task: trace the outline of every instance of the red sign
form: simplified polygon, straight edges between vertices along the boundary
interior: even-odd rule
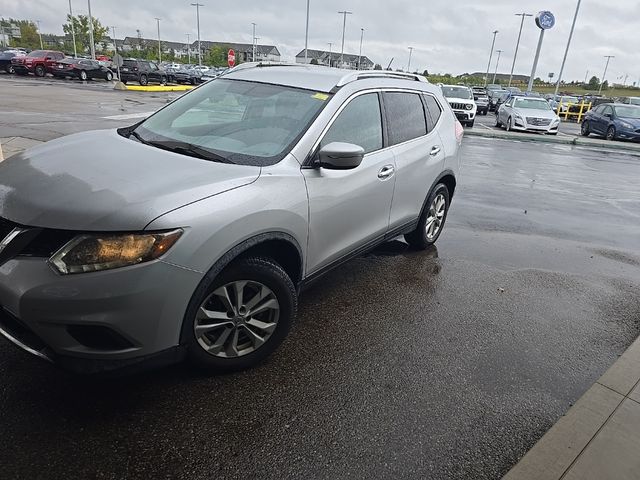
[[[233,49],[230,49],[228,52],[228,64],[229,68],[231,68],[235,66],[236,58],[235,53]]]

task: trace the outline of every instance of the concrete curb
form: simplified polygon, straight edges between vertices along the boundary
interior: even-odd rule
[[[465,129],[465,135],[472,136],[501,139],[525,141],[556,144],[562,144],[610,150],[620,150],[640,155],[640,145],[631,143],[621,142],[614,142],[603,140],[591,139],[578,136],[554,136],[539,134],[517,133],[503,132],[492,130]]]
[[[610,368],[508,473],[502,480],[549,480],[572,479],[588,480],[637,478],[640,458],[636,451],[640,445],[640,371],[640,337]],[[626,476],[631,471],[633,476]]]
[[[189,85],[162,86],[147,86],[127,85],[121,84],[119,81],[113,89],[120,90],[134,91],[149,92],[167,92],[184,91],[188,91],[196,87]]]

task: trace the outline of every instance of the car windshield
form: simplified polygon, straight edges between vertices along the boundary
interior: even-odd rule
[[[442,89],[443,95],[448,98],[471,99],[471,94],[470,90],[466,87],[447,86],[443,86]]]
[[[27,57],[34,58],[40,58],[46,56],[46,51],[40,50],[35,50],[28,54]]]
[[[545,110],[551,110],[551,108],[547,101],[543,99],[533,98],[515,98],[514,108],[532,109]]]
[[[576,97],[570,97],[566,96],[561,98],[562,103],[579,103],[579,99]]]
[[[633,106],[616,106],[615,111],[617,116],[623,118],[640,119],[640,108]]]
[[[630,98],[629,101],[630,104],[633,105],[639,105],[640,107],[640,98]]]
[[[188,94],[161,110],[138,126],[132,133],[139,141],[161,148],[196,157],[219,162],[261,166],[272,165],[284,158],[293,143],[299,139],[330,98],[329,94],[275,85],[236,80],[216,79]]]

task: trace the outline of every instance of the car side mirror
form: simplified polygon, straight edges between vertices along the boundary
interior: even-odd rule
[[[612,114],[611,113],[607,113],[603,115],[605,116],[604,117],[608,118],[612,118]]]
[[[323,168],[341,170],[353,169],[359,166],[362,162],[364,158],[365,152],[363,148],[354,144],[339,142],[333,142],[321,148],[318,154],[317,164]]]
[[[53,57],[46,57],[45,60],[53,60]]]

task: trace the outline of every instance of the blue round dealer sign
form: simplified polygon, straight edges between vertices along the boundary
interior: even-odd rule
[[[548,11],[542,11],[538,13],[535,19],[537,26],[541,29],[545,30],[553,28],[555,24],[555,17],[552,12]]]

